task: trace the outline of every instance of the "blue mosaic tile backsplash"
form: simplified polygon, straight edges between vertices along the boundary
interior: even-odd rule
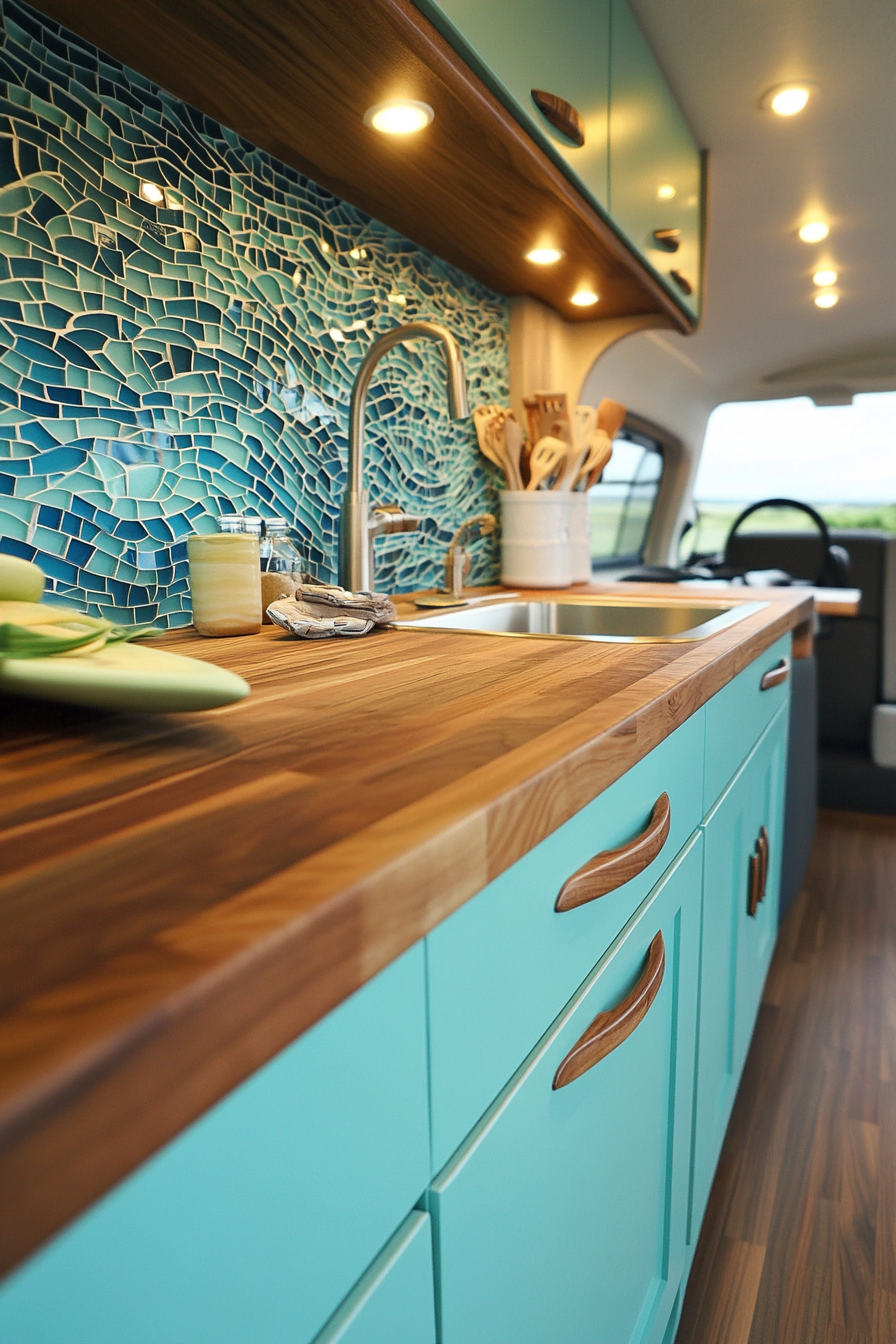
[[[349,393],[355,371],[375,333],[413,317],[438,318],[456,334],[464,351],[472,404],[508,400],[507,302],[22,4],[0,0],[3,28],[0,76],[0,549],[39,562],[55,592],[85,603],[92,613],[176,626],[190,622],[185,537],[214,529],[219,512],[240,511],[285,515],[293,524],[312,572],[335,578],[337,510],[345,484]],[[434,345],[399,346],[382,364],[369,399],[366,478],[374,501],[398,502],[430,519],[419,532],[377,542],[377,587],[397,592],[441,583],[443,554],[454,530],[468,515],[497,507],[496,482],[478,455],[472,423],[447,419],[442,356]],[[487,540],[476,547],[472,582],[494,577],[496,554]]]

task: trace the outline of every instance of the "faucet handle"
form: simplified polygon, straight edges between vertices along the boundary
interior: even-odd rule
[[[416,531],[425,520],[424,516],[406,513],[402,506],[395,504],[379,504],[371,507],[369,523],[369,531],[371,536],[375,536],[403,532]]]

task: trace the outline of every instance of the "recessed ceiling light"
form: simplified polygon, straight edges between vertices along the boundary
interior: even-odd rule
[[[557,248],[551,247],[538,247],[531,250],[525,254],[525,259],[534,264],[543,266],[553,264],[560,260],[564,255],[563,251]]]
[[[818,293],[814,296],[814,302],[819,308],[826,309],[831,308],[837,304],[840,296],[834,291],[830,290],[825,290]]]
[[[393,100],[377,104],[368,109],[363,118],[365,124],[383,133],[394,135],[406,135],[418,132],[428,126],[434,119],[434,111],[427,103],[410,100]]]
[[[822,241],[829,235],[829,225],[822,221],[810,221],[800,227],[799,232],[800,239],[808,243],[814,243]]]
[[[674,185],[667,183],[662,183],[657,188],[657,198],[660,200],[669,200],[675,197],[676,193],[676,189]]]
[[[154,183],[147,181],[140,181],[139,194],[142,199],[154,205],[163,205],[165,202],[165,191]]]
[[[581,307],[587,307],[592,306],[598,302],[599,296],[594,292],[588,289],[582,289],[571,295],[570,302],[576,306]]]
[[[760,100],[760,105],[763,109],[772,111],[783,118],[796,115],[805,108],[816,87],[812,82],[801,81],[794,83],[779,84],[766,91]]]
[[[838,277],[837,271],[832,269],[822,269],[813,274],[813,282],[816,286],[823,287],[827,287],[836,284]]]

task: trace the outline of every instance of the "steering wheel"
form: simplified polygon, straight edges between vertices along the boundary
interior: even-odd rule
[[[800,501],[784,498],[770,498],[753,503],[741,512],[732,525],[725,543],[724,562],[726,568],[731,567],[729,552],[732,540],[743,522],[757,511],[768,508],[783,508],[800,511],[811,519],[819,533],[823,554],[822,566],[813,582],[814,587],[846,587],[849,579],[849,555],[845,548],[832,542],[828,528],[822,516],[810,505]]]

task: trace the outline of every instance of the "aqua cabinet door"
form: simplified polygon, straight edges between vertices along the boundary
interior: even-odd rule
[[[636,251],[641,254],[680,303],[694,315],[699,315],[702,260],[702,169],[700,152],[626,1],[611,0],[609,150],[609,207],[611,218]]]
[[[689,1238],[691,1247],[696,1241],[748,1048],[776,935],[788,715],[785,703],[709,815],[705,824],[701,962],[694,1128],[694,1163]],[[765,898],[752,910],[750,891],[757,845],[764,827],[769,840]]]
[[[5,1344],[307,1344],[319,1332],[418,1201],[430,1177],[426,1061],[424,955],[419,943],[294,1042],[43,1248],[0,1286],[0,1340]]]
[[[314,1344],[435,1344],[434,1284],[430,1216],[416,1209],[408,1217],[324,1329],[314,1340]]]
[[[684,1261],[692,1104],[702,847],[699,832],[619,935],[570,1004],[434,1184],[429,1196],[434,1225],[441,1344],[591,1344],[651,1344],[662,1340],[676,1307]],[[618,1011],[629,995],[643,988],[661,937],[666,964],[657,995],[629,1035],[567,1086],[553,1087],[559,1067],[584,1035]]]
[[[513,0],[417,0],[420,7],[523,126],[600,206],[607,207],[607,120],[609,65],[609,0]],[[573,105],[584,121],[584,145],[578,146],[557,131],[532,100],[533,89],[549,92]]]

